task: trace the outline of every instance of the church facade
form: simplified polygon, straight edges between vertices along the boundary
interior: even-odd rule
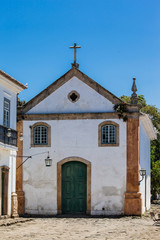
[[[63,214],[118,215],[140,215],[150,208],[150,141],[156,137],[151,121],[148,116],[140,113],[140,107],[137,103],[134,89],[135,82],[133,88],[133,98],[132,104],[124,104],[121,100],[83,73],[77,67],[73,66],[69,71],[49,86],[18,110],[18,119],[17,126],[19,132],[23,132],[23,141],[18,141],[18,156],[31,156],[23,165],[24,158],[17,158],[17,166],[21,166],[17,169],[17,190],[19,214],[44,214],[48,215]],[[49,167],[45,167],[44,160],[47,156],[48,151],[53,164]],[[116,105],[118,110],[120,106],[125,106],[124,115],[120,116],[119,111],[114,109]],[[142,169],[145,169],[142,182],[140,174]]]

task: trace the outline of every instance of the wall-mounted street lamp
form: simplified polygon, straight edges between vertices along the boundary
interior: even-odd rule
[[[142,180],[143,182],[143,180],[146,175],[146,170],[145,169],[141,169],[140,172],[140,176],[143,178],[139,181],[139,185]]]
[[[22,141],[23,141],[23,133],[20,133],[19,140]]]
[[[26,161],[36,155],[41,155],[45,153],[48,153],[48,155],[46,159],[45,160],[45,166],[48,167],[52,166],[52,160],[49,156],[49,151],[45,152],[44,152],[32,155],[33,156],[18,156],[16,157],[21,157],[25,158],[23,157],[27,158],[17,167],[17,169],[21,167]]]
[[[45,166],[48,167],[52,166],[52,160],[49,156],[49,152],[48,151],[48,155],[46,159],[45,160]]]
[[[11,136],[11,130],[12,129],[8,128],[7,133],[8,134],[6,134],[9,139]]]

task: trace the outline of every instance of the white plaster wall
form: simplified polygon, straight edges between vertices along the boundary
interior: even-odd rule
[[[10,87],[11,88],[7,88],[3,83],[3,81],[2,83],[0,78],[0,125],[3,125],[3,119],[4,103],[4,98],[8,98],[6,99],[10,100],[10,128],[17,130],[16,129],[16,122],[17,106],[17,95],[15,91]]]
[[[108,100],[86,84],[84,83],[76,77],[73,77],[66,83],[34,107],[32,109],[28,111],[28,114],[45,113],[71,113],[90,112],[113,112],[113,107],[114,105]],[[80,99],[77,102],[73,103],[68,99],[68,94],[75,89],[80,95]]]
[[[98,125],[106,119],[100,120],[56,120],[46,121],[51,127],[51,147],[45,148],[46,147],[40,148],[31,148],[30,135],[30,126],[34,124],[37,121],[23,121],[23,127],[24,131],[23,152],[24,155],[32,155],[48,151],[50,152],[50,156],[53,160],[53,165],[50,167],[45,167],[44,159],[47,155],[46,153],[42,155],[36,155],[24,163],[23,168],[23,189],[25,193],[25,209],[26,213],[39,214],[57,214],[57,162],[58,162],[67,157],[72,157],[74,156],[83,158],[91,162],[91,214],[123,214],[124,210],[124,194],[126,190],[126,123],[121,120],[109,119],[109,120],[114,121],[119,124],[120,143],[119,147],[98,147]]]
[[[15,150],[11,150],[10,153],[9,161],[9,165],[11,173],[11,193],[17,192],[16,191],[16,158],[17,152]]]
[[[8,149],[4,149],[0,148],[0,166],[1,166],[5,165],[9,167],[9,161],[10,151]]]
[[[146,170],[146,180],[144,179],[140,184],[140,189],[142,194],[143,210],[143,214],[145,211],[145,194],[146,196],[146,210],[150,209],[150,190],[151,192],[150,186],[151,182],[150,169],[150,140],[146,133],[146,132],[143,126],[140,121],[140,166],[141,170],[142,168]],[[145,191],[145,181],[146,183],[146,194]]]
[[[17,149],[16,147],[7,145],[0,142],[0,166],[1,166],[5,165],[9,167],[8,184],[8,215],[11,216],[11,193],[16,191],[15,184],[16,186],[16,157],[15,157]],[[0,76],[0,125],[3,125],[3,120],[4,102],[4,98],[6,98],[11,101],[10,102],[10,128],[16,130],[16,124],[17,104],[17,93],[14,88],[15,87],[8,85],[4,78]],[[1,193],[0,195],[0,201],[1,199]],[[1,182],[0,184],[0,189],[1,187]]]
[[[11,216],[11,194],[16,191],[16,150],[10,150],[2,148],[0,148],[0,166],[5,166],[9,167],[8,182],[8,215]],[[2,179],[0,176],[0,207],[1,205],[1,201],[2,181],[1,183]],[[0,208],[0,216],[1,214],[1,206]],[[1,173],[0,175],[1,177]]]

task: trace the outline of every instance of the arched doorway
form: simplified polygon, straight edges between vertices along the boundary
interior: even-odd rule
[[[71,158],[66,158],[61,161],[57,163],[57,202],[58,214],[64,213],[64,214],[68,213],[69,214],[90,214],[91,206],[91,163],[88,161],[84,159],[77,157],[69,157]]]
[[[8,181],[9,167],[5,166],[2,166],[1,169],[1,196],[2,194],[1,199],[1,215],[7,215],[8,211]]]
[[[85,164],[81,162],[76,161],[72,161],[66,163],[62,165],[62,213],[65,214],[85,214],[86,212],[86,207],[87,197],[86,193],[87,187],[87,181],[86,183],[87,177],[87,168]]]

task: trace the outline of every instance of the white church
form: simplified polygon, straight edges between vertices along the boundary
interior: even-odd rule
[[[135,80],[134,78],[132,89],[133,93],[131,99],[131,104],[125,104],[117,97],[79,70],[79,66],[75,59],[70,70],[28,102],[23,107],[19,107],[18,114],[18,121],[17,126],[19,134],[23,135],[23,140],[18,140],[18,156],[27,156],[17,158],[17,190],[19,214],[38,214],[43,215],[70,214],[109,215],[141,215],[150,208],[150,140],[156,139],[156,135],[152,123],[148,115],[140,113],[140,107],[137,100]],[[119,116],[119,112],[115,110],[115,106],[125,106],[124,118]],[[52,164],[46,168],[44,160],[48,155],[49,151],[49,160],[52,160]],[[74,47],[76,51],[76,44]]]

